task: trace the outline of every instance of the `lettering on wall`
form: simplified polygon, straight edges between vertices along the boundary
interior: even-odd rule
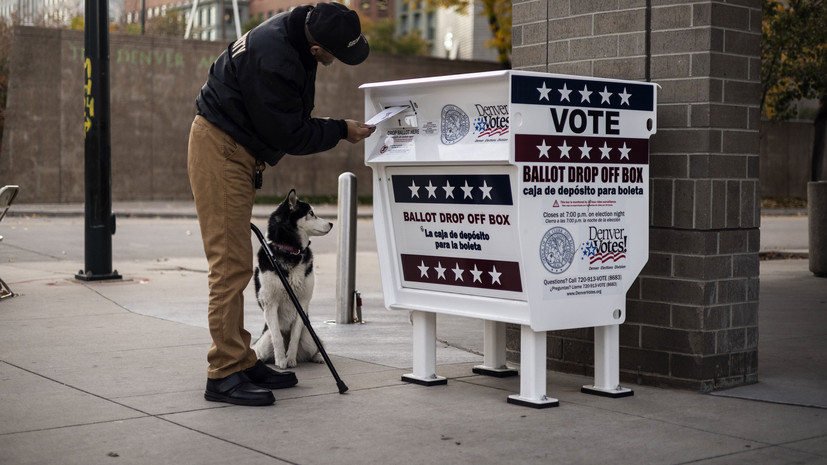
[[[184,53],[171,50],[148,50],[133,48],[122,47],[110,51],[110,62],[116,64],[135,65],[143,67],[150,66],[160,66],[168,68],[179,68],[185,66],[184,57]],[[209,68],[216,58],[214,55],[205,55],[198,58],[198,69]],[[83,58],[84,54],[84,47],[79,45],[69,44],[73,60],[79,60]]]

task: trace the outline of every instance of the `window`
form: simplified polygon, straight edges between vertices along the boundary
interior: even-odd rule
[[[436,33],[435,20],[435,16],[432,12],[427,14],[427,32],[426,36],[428,41],[434,41]]]

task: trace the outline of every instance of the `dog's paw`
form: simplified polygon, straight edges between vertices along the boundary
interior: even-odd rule
[[[274,364],[277,368],[282,369],[286,369],[288,366],[288,361],[286,357],[284,356],[278,356],[278,355],[274,357]]]
[[[316,352],[316,354],[311,358],[312,362],[318,363],[320,364],[325,362],[321,352]]]
[[[288,357],[286,362],[287,366],[287,368],[293,368],[297,366],[297,362],[295,357]]]
[[[268,343],[262,343],[258,340],[252,347],[256,354],[257,358],[265,363],[272,363],[274,359],[272,349],[272,345]]]

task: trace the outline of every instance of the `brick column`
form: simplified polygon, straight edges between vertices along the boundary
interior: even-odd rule
[[[650,260],[627,295],[627,321],[621,328],[621,378],[624,382],[663,385],[705,391],[757,382],[760,194],[758,190],[761,4],[759,0],[715,1],[627,0],[513,0],[513,66],[518,69],[636,80],[650,80],[659,84],[658,133],[650,139]],[[591,375],[593,371],[592,329],[553,332],[549,336],[549,365],[551,369]],[[509,360],[518,360],[519,329],[509,328]]]

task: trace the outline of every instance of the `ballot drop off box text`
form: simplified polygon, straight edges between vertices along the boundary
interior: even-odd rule
[[[510,70],[364,84],[366,116],[386,113],[365,145],[365,160],[373,170],[374,218],[385,305],[388,309],[411,311],[413,324],[413,373],[403,375],[403,380],[423,385],[444,384],[446,380],[436,374],[436,313],[484,319],[484,361],[473,372],[496,376],[513,375],[505,360],[505,323],[521,325],[520,393],[508,397],[508,402],[537,408],[556,406],[558,401],[546,395],[546,330],[595,327],[595,380],[582,391],[616,398],[633,394],[619,384],[619,325],[625,321],[625,294],[648,259],[649,137],[656,132],[656,84],[640,82]]]

